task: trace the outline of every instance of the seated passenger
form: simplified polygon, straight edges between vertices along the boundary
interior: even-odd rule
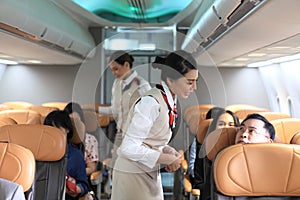
[[[273,126],[267,119],[262,116],[258,114],[250,114],[245,118],[241,124],[240,128],[238,130],[235,141],[236,144],[243,143],[243,144],[254,143],[271,143],[274,141],[275,135],[275,130]]]
[[[96,138],[92,134],[86,133],[85,132],[84,147],[84,157],[86,165],[86,172],[87,176],[88,176],[95,171],[96,171],[97,164],[99,160],[98,151],[98,142]],[[67,104],[67,106],[63,109],[70,115],[68,116],[75,118],[79,118],[85,125],[85,121],[83,112],[81,107],[78,103],[72,102],[71,102]]]
[[[188,171],[190,175],[190,179],[192,186],[194,183],[194,168],[196,157],[196,151],[201,151],[200,150],[201,144],[197,143],[197,136],[195,136],[195,137],[192,144],[190,148],[190,152],[188,166]],[[209,119],[214,118],[217,114],[217,113],[221,111],[225,111],[224,108],[218,107],[212,107],[206,114],[206,118],[204,119]],[[197,149],[198,146],[198,150]]]
[[[85,195],[88,191],[88,181],[87,179],[84,158],[82,152],[78,149],[72,144],[71,145],[70,140],[73,136],[73,128],[70,117],[67,112],[63,111],[53,111],[47,115],[45,119],[44,124],[45,125],[53,126],[58,128],[67,135],[68,158],[67,163],[67,174],[72,177],[76,180],[76,191],[74,192],[66,188],[66,200],[76,200],[80,197]]]

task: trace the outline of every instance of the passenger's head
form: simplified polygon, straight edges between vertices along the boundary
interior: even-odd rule
[[[267,119],[262,116],[258,114],[250,114],[243,120],[236,136],[235,143],[245,143],[243,144],[250,143],[272,143],[275,137],[275,130],[273,126]]]
[[[197,63],[191,54],[182,50],[177,50],[179,51],[172,52],[165,58],[157,57],[152,65],[153,67],[161,70],[161,78],[168,86],[172,94],[175,94],[182,98],[187,98],[193,91],[197,89],[196,84],[198,77]]]
[[[217,114],[222,111],[225,111],[225,109],[220,107],[214,107],[210,109],[206,114],[206,119],[211,119],[216,118]]]
[[[80,119],[83,123],[84,121],[85,123],[83,111],[80,105],[81,104],[79,104],[75,102],[72,102],[68,103],[64,109],[64,111],[66,111],[69,115],[71,117],[76,118],[80,118]]]
[[[231,112],[233,111],[223,109],[219,109],[214,115],[212,118],[213,118],[213,120],[209,128],[208,133],[209,133],[217,129],[223,128],[226,127],[239,127],[240,125],[239,119],[238,118],[235,113]]]
[[[124,51],[115,51],[111,56],[109,60],[109,66],[111,70],[115,77],[119,79],[123,79],[131,70],[133,62],[134,62],[134,58],[126,52]]]
[[[73,136],[73,126],[70,118],[67,112],[59,110],[55,110],[55,111],[50,112],[46,117],[43,124],[46,125],[53,126],[58,128],[66,134],[67,134],[67,139],[70,140]]]

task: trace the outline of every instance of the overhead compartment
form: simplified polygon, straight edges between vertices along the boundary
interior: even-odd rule
[[[0,22],[5,25],[11,27],[10,30],[4,30],[13,34],[19,33],[14,31],[14,30],[22,32],[25,39],[29,38],[38,43],[44,46],[48,46],[53,49],[54,48],[85,58],[95,46],[95,43],[92,36],[89,32],[87,27],[81,24],[71,17],[61,9],[55,5],[52,1],[48,0],[2,0],[0,8]]]
[[[231,28],[234,24],[240,20],[253,9],[256,5],[260,3],[265,0],[215,0],[209,7],[208,9],[199,7],[197,16],[191,26],[182,44],[181,48],[190,52],[200,51],[204,49],[217,40],[219,36],[220,36]],[[208,6],[204,4],[203,4],[202,6]]]

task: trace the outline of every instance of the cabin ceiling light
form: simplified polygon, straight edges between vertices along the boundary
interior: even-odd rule
[[[42,63],[40,60],[28,60],[29,63],[37,64]]]
[[[0,63],[3,64],[10,65],[14,65],[18,64],[18,62],[4,59],[0,59]]]
[[[288,61],[299,60],[300,58],[300,54],[296,54],[291,56],[287,56],[271,59],[266,61],[260,62],[252,63],[246,66],[251,67],[260,67],[270,65],[277,63],[290,62]]]
[[[266,53],[252,53],[248,54],[248,57],[261,57],[266,55]]]
[[[235,61],[245,61],[249,60],[249,58],[245,58],[241,57],[242,58],[236,58]]]

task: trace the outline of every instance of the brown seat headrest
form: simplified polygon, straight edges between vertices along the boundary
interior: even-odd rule
[[[19,124],[41,124],[41,115],[38,113],[34,111],[28,110],[5,110],[0,112],[0,117],[8,117],[13,119]]]
[[[85,124],[79,119],[81,118],[75,118],[71,117],[71,121],[73,126],[73,137],[71,139],[71,143],[75,144],[79,144],[83,142],[84,142],[85,135],[86,129]]]
[[[203,144],[205,138],[210,125],[212,121],[212,119],[208,119],[201,121],[199,124],[199,125],[196,137],[197,137],[197,141],[201,144]]]
[[[257,113],[261,113],[269,111],[269,110],[258,108],[250,108],[248,109],[241,109],[236,111],[235,113],[237,117],[241,120],[245,119],[249,114]]]
[[[300,153],[300,145],[282,144],[270,143],[268,144],[245,144],[247,145],[240,144],[231,146],[221,151],[217,156],[214,162],[214,180],[218,191],[228,196],[300,196],[300,181],[299,177],[300,159],[299,155]]]
[[[55,107],[59,109],[60,110],[64,110],[64,109],[68,103],[66,102],[46,102],[42,104],[42,106],[49,107]]]
[[[0,117],[0,127],[6,125],[10,125],[17,124],[17,123],[14,119],[7,117]]]
[[[56,161],[61,159],[65,155],[66,151],[66,135],[62,131],[57,128],[49,126],[43,125],[25,125],[18,124],[20,125],[8,125],[0,127],[0,141],[6,141],[12,143],[18,144],[31,150],[34,155],[35,160],[42,161]]]
[[[5,179],[19,184],[22,185],[23,189],[24,192],[28,190],[31,186],[33,182],[35,173],[35,160],[33,155],[31,151],[28,149],[16,144],[10,143],[4,143],[0,142],[0,177]]]
[[[218,129],[216,130],[208,134],[208,135],[205,140],[205,149],[207,156],[209,160],[213,160],[216,154],[222,149],[228,146],[235,144],[235,139],[237,131],[237,128],[233,127],[224,127],[226,128]]]
[[[299,146],[300,142],[300,132],[299,132],[295,134],[292,138],[290,142],[290,144],[298,144]]]
[[[28,102],[18,101],[12,101],[8,102],[5,102],[1,104],[8,106],[10,109],[18,109],[16,110],[23,109],[29,109],[27,108],[33,105],[33,104]]]
[[[269,121],[280,119],[291,118],[291,116],[287,114],[279,112],[259,112],[258,114],[262,115],[264,117]]]
[[[283,119],[279,119],[270,121],[273,125],[276,133],[284,144],[289,144],[293,136],[298,132],[300,132],[300,119],[292,118],[287,118]]]

